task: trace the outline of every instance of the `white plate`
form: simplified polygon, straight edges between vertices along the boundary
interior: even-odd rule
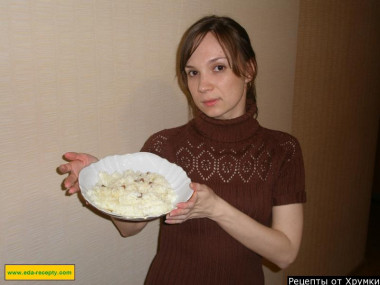
[[[95,206],[88,194],[88,191],[92,189],[99,180],[99,172],[105,172],[111,174],[115,172],[123,173],[124,171],[129,169],[134,171],[149,172],[157,173],[164,176],[171,186],[176,194],[176,198],[173,205],[173,210],[177,203],[187,201],[192,196],[193,191],[189,186],[191,181],[190,179],[182,168],[157,155],[145,152],[132,153],[134,154],[116,155],[108,156],[82,169],[79,175],[79,185],[83,196],[92,206],[105,213],[120,219],[135,221],[147,220],[159,217],[160,216],[134,217],[129,217],[116,215],[113,213]],[[167,214],[163,212],[161,216]]]

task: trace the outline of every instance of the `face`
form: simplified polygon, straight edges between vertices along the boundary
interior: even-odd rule
[[[186,65],[185,69],[187,76],[188,87],[192,96],[195,105],[204,113],[210,117],[218,119],[232,119],[240,116],[245,113],[246,97],[246,88],[247,84],[250,80],[244,77],[240,77],[235,74],[229,65],[227,57],[218,41],[212,33],[208,33],[189,59]]]

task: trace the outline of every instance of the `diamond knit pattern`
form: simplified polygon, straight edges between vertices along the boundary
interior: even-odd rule
[[[245,115],[238,118],[226,121],[213,119],[201,114],[183,126],[161,131],[151,136],[141,150],[157,154],[182,167],[193,182],[205,184],[213,190],[217,195],[242,212],[266,226],[271,224],[272,207],[293,203],[302,203],[306,200],[302,154],[298,141],[292,136],[283,132],[262,128],[254,118],[255,106],[250,104]],[[189,220],[179,225],[169,225],[162,223],[160,229],[159,248],[150,268],[145,284],[243,284],[264,285],[264,280],[260,256],[245,247],[229,235],[212,220],[204,218]]]

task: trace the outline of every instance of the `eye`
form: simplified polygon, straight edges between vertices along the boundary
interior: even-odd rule
[[[189,70],[187,73],[188,77],[193,77],[197,75],[198,73],[198,72],[193,70]]]
[[[224,70],[225,68],[225,66],[223,65],[218,65],[214,67],[214,71],[215,71],[219,72]]]

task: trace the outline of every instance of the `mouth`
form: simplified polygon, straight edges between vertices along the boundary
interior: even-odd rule
[[[202,101],[203,104],[208,107],[214,106],[218,101],[220,99],[212,99],[208,100]]]

